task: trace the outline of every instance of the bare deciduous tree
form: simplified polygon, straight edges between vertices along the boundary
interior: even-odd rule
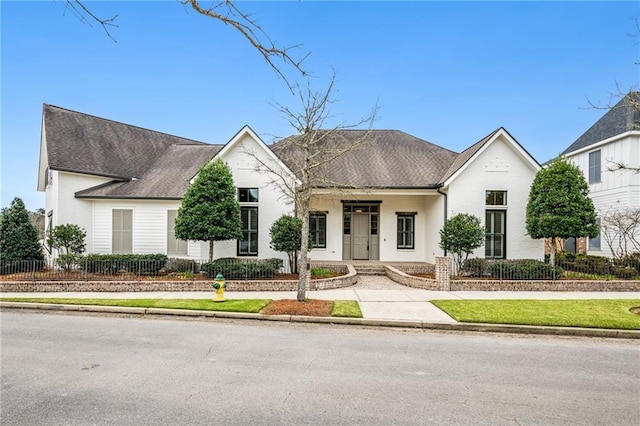
[[[258,163],[258,171],[268,173],[272,178],[272,183],[278,187],[288,199],[295,203],[296,216],[302,220],[301,245],[297,260],[299,275],[297,300],[303,301],[306,296],[309,276],[307,272],[309,248],[309,226],[310,206],[314,190],[319,189],[346,190],[355,188],[352,183],[342,182],[329,171],[333,162],[348,153],[363,148],[367,141],[377,113],[377,105],[372,109],[368,115],[351,124],[341,123],[325,128],[334,117],[331,112],[331,106],[334,102],[333,93],[336,79],[334,73],[326,89],[316,92],[308,81],[305,87],[298,87],[296,93],[300,110],[295,109],[276,103],[275,106],[283,115],[296,134],[285,138],[272,145],[272,149],[293,173],[295,178],[285,171],[261,159],[254,153],[248,152]],[[360,128],[361,132],[345,132]]]
[[[291,52],[302,45],[282,46],[278,45],[268,35],[251,13],[244,12],[239,9],[234,1],[229,0],[209,2],[205,7],[200,0],[176,0],[184,6],[189,6],[199,14],[230,26],[240,33],[263,57],[267,63],[286,84],[293,91],[293,86],[285,76],[282,65],[292,66],[296,70],[304,76],[308,75],[301,64],[309,54],[305,54],[299,59],[294,58]],[[100,25],[109,37],[115,42],[114,38],[109,30],[118,26],[115,22],[118,17],[117,13],[109,18],[102,18],[93,13],[90,8],[86,6],[86,1],[76,0],[65,0],[65,9],[73,14],[82,22],[90,26],[92,22]]]
[[[629,208],[620,210],[613,210],[604,215],[601,220],[601,233],[615,259],[622,259],[628,255],[633,253],[640,252],[640,208]]]

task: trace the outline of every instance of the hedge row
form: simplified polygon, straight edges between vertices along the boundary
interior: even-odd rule
[[[597,256],[582,254],[576,254],[563,252],[558,254],[556,264],[569,271],[573,271],[578,273],[598,275],[612,275],[618,278],[629,279],[640,275],[640,253],[631,254],[621,259],[613,259],[601,256]]]
[[[78,268],[86,271],[90,273],[98,273],[110,275],[116,274],[120,272],[126,272],[138,275],[157,275],[165,268],[168,258],[165,254],[89,254],[81,258],[78,263]]]
[[[283,267],[283,260],[275,258],[259,260],[254,259],[221,258],[209,263],[205,263],[201,265],[201,271],[213,278],[219,273],[223,275],[225,279],[229,280],[242,279],[269,279],[274,277]]]
[[[474,258],[466,260],[459,275],[473,277],[481,277],[505,280],[553,280],[561,278],[564,270],[559,266],[553,267],[548,264],[538,260],[529,259],[507,260],[491,260],[479,258]]]

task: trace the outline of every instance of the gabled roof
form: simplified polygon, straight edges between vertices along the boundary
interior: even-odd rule
[[[249,126],[244,126],[226,145],[211,145],[44,104],[43,125],[46,145],[41,152],[41,161],[46,157],[50,169],[114,178],[113,181],[80,191],[74,195],[79,198],[138,199],[181,199],[191,180],[205,163],[233,149],[246,136],[250,136],[260,144],[275,162],[299,177],[303,160],[298,142],[302,136],[291,136],[267,147]],[[534,169],[540,165],[503,128],[499,128],[460,154],[398,130],[320,130],[314,133],[315,142],[321,145],[330,160],[320,166],[316,175],[323,177],[311,183],[316,189],[329,187],[395,189],[434,189],[445,185],[466,167],[489,144],[501,137],[511,144]]]
[[[207,145],[199,142],[77,112],[51,105],[43,104],[43,122],[48,160],[48,167],[52,169],[122,179],[140,178],[165,152],[172,145]]]
[[[444,182],[448,179],[457,171],[462,167],[484,146],[500,129],[497,129],[458,155],[454,161],[439,181]]]
[[[128,181],[116,181],[91,188],[76,193],[77,198],[141,199],[181,199],[186,191],[191,179],[197,172],[201,166],[211,159],[221,150],[222,146],[201,144],[203,145],[174,145],[167,148],[164,152],[146,171],[140,178]]]
[[[326,152],[337,152],[353,145],[350,150],[321,166],[317,175],[324,178],[312,183],[315,187],[335,186],[349,188],[434,188],[438,186],[441,177],[458,155],[454,152],[398,130],[320,130],[314,137]],[[270,146],[272,150],[297,176],[300,172],[302,161],[301,152],[296,142],[300,136],[292,136]]]
[[[460,154],[458,156],[441,179],[442,185],[447,185],[472,162],[475,157],[479,155],[487,147],[496,140],[500,139],[509,144],[516,153],[534,170],[539,170],[541,166],[515,139],[506,129],[500,127],[489,134]]]
[[[640,92],[630,92],[612,108],[563,152],[562,155],[568,154],[588,147],[602,141],[621,134],[634,130],[640,130]]]

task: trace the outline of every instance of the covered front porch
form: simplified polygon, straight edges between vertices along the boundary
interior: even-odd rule
[[[349,261],[353,263],[372,261],[395,262],[435,262],[435,257],[442,254],[438,246],[439,236],[438,232],[444,224],[444,196],[433,189],[409,189],[402,190],[350,191],[338,193],[315,193],[311,202],[310,228],[313,245],[310,255],[312,261]]]

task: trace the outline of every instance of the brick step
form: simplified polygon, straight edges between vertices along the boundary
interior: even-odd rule
[[[386,275],[386,271],[383,265],[354,265],[356,272],[360,275],[378,276],[382,276]]]

